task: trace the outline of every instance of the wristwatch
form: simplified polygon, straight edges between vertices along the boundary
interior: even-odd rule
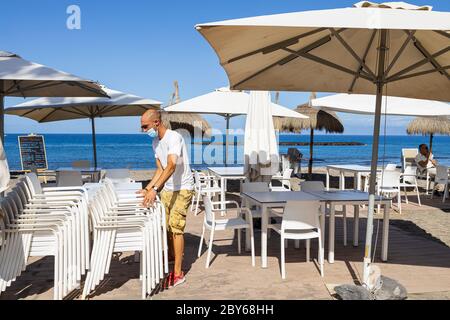
[[[153,186],[152,188],[157,194],[159,189],[157,186]]]

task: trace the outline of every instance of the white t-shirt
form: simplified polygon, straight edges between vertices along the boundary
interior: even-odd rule
[[[176,168],[173,174],[166,183],[163,189],[169,191],[193,190],[194,185],[194,181],[189,163],[189,156],[187,150],[186,144],[182,136],[177,132],[171,130],[167,130],[162,140],[161,141],[158,137],[153,140],[153,149],[155,153],[155,158],[158,158],[164,170],[167,166],[168,155],[174,155],[178,156]]]
[[[434,166],[431,161],[431,160],[435,159],[434,158],[433,154],[430,155],[429,160],[426,167],[422,167],[419,163],[427,160],[426,156],[425,156],[420,153],[416,156],[415,162],[416,161],[417,166],[420,172],[422,172],[426,169],[434,168]]]

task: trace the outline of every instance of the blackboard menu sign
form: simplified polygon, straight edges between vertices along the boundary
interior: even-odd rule
[[[45,144],[43,136],[33,135],[27,136],[18,136],[19,141],[20,153],[21,158],[22,170],[30,170],[34,168],[39,169],[47,169],[48,167],[46,155]]]

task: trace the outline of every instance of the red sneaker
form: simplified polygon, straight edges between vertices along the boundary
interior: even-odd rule
[[[178,276],[174,274],[172,286],[170,287],[175,287],[184,283],[185,283],[186,279],[183,271],[180,276],[179,274]]]
[[[174,272],[170,272],[167,276],[164,281],[163,288],[166,289],[167,289],[173,286],[174,280]]]

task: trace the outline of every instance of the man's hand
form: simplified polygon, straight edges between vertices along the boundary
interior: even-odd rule
[[[157,194],[155,190],[153,189],[149,189],[151,190],[146,191],[144,201],[143,199],[143,204],[145,207],[149,207],[153,206],[156,199]]]
[[[147,192],[147,190],[145,189],[140,190],[136,191],[136,194],[140,195],[144,197],[145,197],[145,196]]]

